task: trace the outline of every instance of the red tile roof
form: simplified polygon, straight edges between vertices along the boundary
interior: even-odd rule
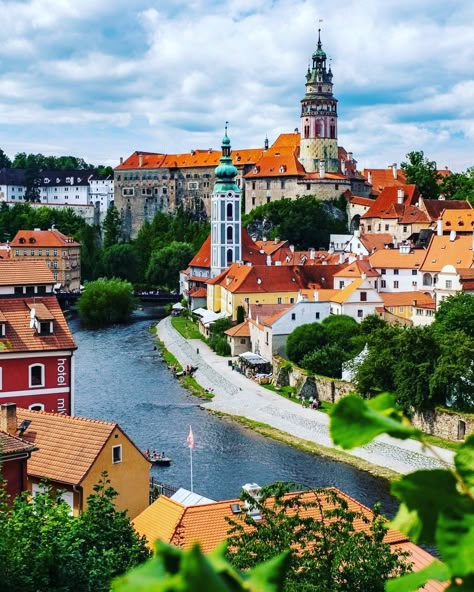
[[[37,248],[58,247],[65,248],[74,247],[80,247],[80,244],[71,237],[67,236],[55,229],[51,229],[47,230],[19,230],[11,242],[11,248]]]
[[[0,260],[0,286],[16,286],[37,285],[54,285],[55,281],[52,272],[48,267],[46,261],[40,259],[28,258],[21,258],[17,259]]]
[[[0,431],[0,462],[3,457],[20,453],[31,452],[37,448],[32,444],[16,436]]]
[[[401,185],[397,186],[392,186],[384,188],[373,204],[370,209],[361,216],[362,219],[373,218],[399,218],[403,216],[404,207],[414,205],[420,200],[420,195],[418,190],[415,185]],[[404,199],[403,204],[398,204],[398,192],[401,188],[404,192]],[[395,206],[403,206],[398,208]]]
[[[407,306],[430,307],[434,306],[435,302],[431,296],[421,291],[409,291],[405,292],[392,292],[394,293],[382,292],[379,293],[383,300],[386,307],[401,306]]]
[[[257,245],[250,236],[245,228],[242,228],[241,238],[242,242],[242,260],[257,265],[264,265],[266,262],[266,257],[264,253],[261,253]],[[209,235],[197,253],[193,258],[189,264],[190,267],[200,267],[209,269],[211,265],[211,235]],[[199,281],[206,281],[206,278],[199,278]]]
[[[223,332],[226,334],[232,337],[250,337],[250,332],[248,322],[248,320],[245,321]]]
[[[203,298],[207,297],[207,290],[205,287],[201,287],[194,290],[190,291],[189,295],[193,298]]]
[[[272,154],[265,154],[258,160],[253,168],[244,176],[246,179],[250,179],[266,177],[287,177],[292,176],[296,177],[300,176],[301,177],[305,176],[305,171],[298,159],[295,153],[289,154],[281,153],[274,153]]]
[[[356,205],[360,205],[368,207],[371,207],[374,203],[375,199],[358,196],[352,196],[350,199],[350,203]]]
[[[472,208],[471,204],[465,200],[432,200],[421,198],[421,207],[424,208],[428,216],[432,221],[436,221],[441,215],[444,210],[447,209],[451,210],[470,209]]]
[[[443,227],[443,231],[455,231],[465,233],[472,233],[474,230],[474,209],[451,210],[445,209],[441,216]]]
[[[439,272],[447,265],[451,265],[457,269],[471,269],[474,265],[474,253],[472,249],[472,236],[468,235],[456,236],[454,240],[450,240],[450,235],[433,235],[429,244],[424,261],[421,267],[422,272]]]
[[[379,194],[384,188],[392,186],[398,187],[406,184],[406,179],[403,170],[397,169],[396,174],[396,178],[394,178],[393,169],[391,166],[385,169],[364,169],[361,174],[366,178],[368,178],[370,172],[373,191],[374,194]]]
[[[189,264],[190,267],[199,267],[210,268],[211,246],[211,235],[209,235],[204,242]]]
[[[0,347],[0,360],[2,353],[21,352],[68,350],[76,349],[76,345],[58,302],[55,296],[45,296],[30,298],[12,298],[0,299],[0,310],[6,321],[6,335],[0,339],[0,343],[4,347]],[[37,309],[41,315],[54,318],[53,335],[39,335],[35,328],[30,328],[30,312],[32,308]]]
[[[288,245],[288,240],[280,240],[276,239],[272,241],[264,240],[260,240],[254,241],[257,246],[258,250],[263,250],[266,255],[273,255],[277,251],[282,248]]]
[[[425,250],[421,249],[412,250],[410,253],[400,253],[400,249],[384,249],[375,252],[368,257],[373,268],[410,269],[420,269],[427,254]]]
[[[393,236],[388,233],[364,233],[360,235],[359,240],[367,250],[369,254],[374,250],[383,250],[386,244],[393,243]]]

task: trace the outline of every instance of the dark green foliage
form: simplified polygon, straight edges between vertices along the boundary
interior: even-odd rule
[[[0,169],[5,168],[11,168],[11,164],[12,164],[10,159],[1,148],[0,151]]]
[[[103,243],[104,249],[108,249],[107,248],[117,244],[121,241],[121,219],[120,214],[115,207],[110,207],[107,211],[104,221],[102,225],[103,235]]]
[[[136,568],[115,582],[112,588],[114,592],[256,592],[284,592],[284,578],[288,568],[289,556],[286,551],[267,563],[261,564],[249,571],[241,572],[232,567],[225,559],[225,547],[221,546],[211,553],[204,555],[197,544],[187,551],[157,541],[155,556],[144,565]]]
[[[188,243],[173,241],[170,244],[153,250],[148,267],[146,276],[149,283],[167,288],[171,290],[177,289],[179,281],[179,272],[187,267],[194,254],[192,245]]]
[[[439,305],[438,309],[435,316],[435,322],[432,327],[437,331],[444,333],[458,330],[462,331],[470,337],[474,338],[474,295],[461,292],[443,300]]]
[[[297,249],[320,248],[327,248],[329,244],[329,237],[331,233],[345,233],[347,228],[346,201],[344,197],[336,202],[321,201],[313,196],[307,196],[294,199],[284,199],[257,207],[244,217],[243,222],[250,234],[260,239],[264,236],[270,239],[281,237],[293,244]]]
[[[12,166],[14,168],[26,169],[29,167],[34,167],[37,171],[54,170],[91,170],[95,168],[94,165],[86,163],[84,159],[72,156],[62,156],[58,157],[52,156],[45,156],[42,154],[27,154],[23,152],[15,155],[15,156]],[[110,169],[110,167],[105,167],[105,169]]]
[[[454,459],[454,468],[416,471],[402,477],[392,484],[392,492],[401,502],[397,515],[391,525],[411,538],[414,542],[437,547],[442,560],[435,560],[422,570],[387,582],[386,587],[387,592],[415,592],[421,589],[428,580],[434,580],[447,583],[446,590],[469,592],[473,589],[474,579],[473,537],[474,533],[474,435],[470,435],[463,443]],[[349,449],[365,444],[381,433],[385,433],[397,438],[412,437],[430,448],[423,433],[413,428],[397,408],[393,397],[384,394],[368,402],[351,395],[340,400],[331,412],[331,434],[335,443]],[[436,456],[436,450],[431,451]]]
[[[402,162],[401,167],[406,177],[407,184],[415,184],[423,197],[426,199],[438,199],[440,192],[440,184],[439,186],[440,177],[437,171],[437,166],[435,161],[429,161],[424,155],[424,151],[413,151],[406,155],[408,162]]]
[[[357,355],[364,348],[365,340],[361,335],[360,325],[351,317],[344,315],[332,315],[323,320],[322,323],[314,323],[298,327],[287,337],[286,352],[289,359],[297,364],[313,373],[335,378],[341,378],[342,364]]]
[[[236,321],[237,319],[237,324],[240,324],[244,322],[245,318],[245,308],[241,305],[240,304],[237,308],[237,316]]]
[[[391,575],[404,573],[410,569],[403,554],[392,553],[390,547],[383,542],[385,531],[384,522],[380,515],[379,507],[375,507],[372,519],[349,509],[347,501],[332,490],[320,490],[301,492],[301,487],[286,483],[277,483],[261,488],[258,500],[242,491],[241,500],[252,506],[262,518],[255,519],[244,511],[234,519],[228,519],[230,527],[228,556],[231,563],[240,570],[254,567],[258,562],[270,559],[289,549],[291,550],[290,567],[284,586],[286,592],[306,591],[319,592],[365,592],[369,590],[375,592],[384,590],[384,581]],[[353,527],[356,520],[365,524],[365,531]]]
[[[91,327],[100,327],[118,323],[123,323],[128,322],[135,307],[135,300],[133,294],[133,286],[129,282],[116,278],[109,279],[101,278],[87,284],[82,295],[78,303],[78,309],[81,322],[85,325]]]
[[[443,177],[440,187],[440,193],[444,195],[446,199],[467,200],[474,206],[474,167],[470,167],[465,172],[459,173],[453,173],[447,176]]]
[[[103,253],[103,266],[106,277],[115,277],[126,280],[135,284],[140,279],[139,272],[139,259],[135,247],[128,243],[115,244],[105,249]]]
[[[231,320],[228,318],[222,318],[215,321],[211,324],[210,329],[212,335],[223,335],[225,331],[231,328],[232,324]]]
[[[88,507],[79,518],[69,516],[69,507],[59,500],[58,494],[46,487],[44,492],[30,499],[26,495],[16,498],[11,509],[3,503],[0,509],[0,578],[2,592],[70,592],[109,591],[111,579],[146,560],[150,556],[144,540],[138,536],[125,513],[116,511],[112,502],[117,494],[110,486],[105,473],[88,500]]]
[[[208,341],[208,345],[219,355],[223,356],[227,356],[231,354],[231,349],[224,332],[232,326],[232,323],[229,318],[223,318],[213,322],[210,328],[211,336]]]

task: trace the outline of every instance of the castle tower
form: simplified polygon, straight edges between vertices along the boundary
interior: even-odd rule
[[[216,180],[211,197],[211,276],[215,277],[232,263],[242,259],[241,250],[241,191],[234,180],[238,173],[237,168],[232,164],[230,140],[227,135],[227,123],[224,137],[222,141],[222,155],[219,164],[215,170]]]
[[[326,54],[322,48],[319,28],[318,33],[318,43],[316,51],[312,54],[312,67],[308,66],[306,77],[306,93],[301,102],[302,106],[301,115],[300,161],[307,172],[317,172],[320,167],[320,161],[324,161],[324,168],[326,172],[339,172],[338,156],[337,125],[337,99],[334,99],[331,67],[327,68],[326,61]]]

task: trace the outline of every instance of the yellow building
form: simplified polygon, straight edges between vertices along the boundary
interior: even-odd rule
[[[55,281],[64,289],[68,291],[79,290],[81,275],[80,252],[81,247],[79,243],[55,229],[43,230],[36,229],[34,230],[19,230],[10,244],[12,258],[35,258],[46,261],[53,274]]]
[[[77,515],[85,509],[88,496],[94,493],[94,487],[100,479],[102,473],[106,471],[113,487],[119,494],[114,502],[117,510],[126,510],[132,519],[145,509],[149,502],[149,477],[150,463],[136,446],[116,423],[16,408],[18,425],[25,420],[30,422],[27,428],[22,434],[22,439],[35,445],[38,449],[29,460],[27,465],[28,489],[35,493],[40,490],[40,483],[46,479],[53,487],[64,491],[63,499],[71,508],[71,513]]]

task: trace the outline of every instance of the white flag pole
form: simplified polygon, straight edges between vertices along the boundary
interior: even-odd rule
[[[193,447],[190,447],[190,467],[191,485],[191,491],[193,494]]]
[[[189,433],[187,439],[187,443],[189,447],[190,451],[190,466],[191,486],[191,492],[193,492],[193,454],[194,442],[194,438],[191,425],[190,426]]]

